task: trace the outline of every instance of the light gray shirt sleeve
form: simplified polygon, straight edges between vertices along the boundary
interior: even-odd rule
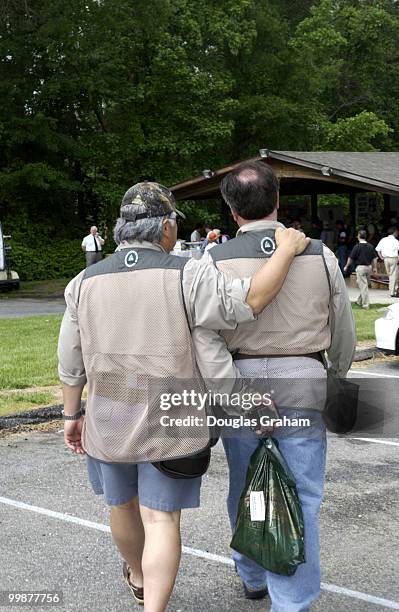
[[[191,329],[202,326],[212,330],[235,329],[238,323],[250,321],[255,318],[251,308],[245,301],[250,287],[251,278],[236,279],[229,275],[223,274],[216,268],[210,255],[206,252],[200,260],[191,259],[184,267],[182,283],[184,298]]]
[[[203,378],[209,383],[215,379],[219,379],[217,386],[220,392],[230,393],[233,387],[237,389],[236,379],[241,378],[223,337],[219,334],[219,330],[228,329],[235,329],[238,323],[256,319],[250,307],[245,301],[250,285],[251,278],[236,279],[219,271],[214,264],[210,255],[206,252],[200,260],[192,260],[185,267],[183,277],[183,292],[191,328],[197,363]],[[220,379],[224,380],[222,389]]]
[[[331,288],[331,293],[329,309],[329,321],[331,332],[331,344],[328,352],[328,357],[331,363],[331,368],[339,377],[345,377],[352,363],[356,345],[356,335],[354,318],[344,278],[339,267],[337,259],[330,249],[324,245],[324,256],[330,278]]]
[[[60,380],[67,385],[72,386],[84,386],[86,382],[86,376],[82,353],[79,326],[77,312],[78,299],[80,287],[84,272],[84,270],[66,286],[65,293],[66,308],[61,325],[58,346],[58,371]]]

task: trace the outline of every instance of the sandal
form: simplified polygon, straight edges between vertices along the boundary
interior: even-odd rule
[[[140,605],[144,605],[144,589],[141,587],[137,587],[133,585],[130,581],[130,574],[131,570],[127,563],[124,560],[123,565],[123,575],[128,586],[136,602]]]

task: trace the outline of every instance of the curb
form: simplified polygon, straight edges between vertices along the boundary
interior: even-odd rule
[[[0,430],[9,429],[19,426],[37,424],[63,418],[61,412],[63,408],[63,405],[53,405],[47,407],[34,409],[18,413],[0,417]],[[82,402],[82,407],[84,407],[85,402]]]
[[[372,347],[362,348],[358,348],[355,350],[355,354],[353,360],[355,362],[371,359],[377,354],[381,352],[377,347],[373,346]]]
[[[53,405],[47,407],[34,409],[27,411],[0,417],[0,430],[9,429],[22,425],[35,424],[63,418],[61,412],[63,408],[63,405]],[[365,360],[371,359],[377,354],[382,352],[374,346],[372,347],[356,349],[353,362],[357,362]],[[82,409],[86,402],[82,402]]]

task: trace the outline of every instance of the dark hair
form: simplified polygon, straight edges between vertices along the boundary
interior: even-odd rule
[[[239,214],[243,219],[250,220],[260,219],[268,216],[276,209],[279,186],[278,180],[272,168],[263,162],[250,162],[242,164],[227,174],[221,181],[220,187],[222,195],[227,204]]]
[[[204,225],[200,222],[197,222],[194,227],[195,230],[198,230],[202,228],[203,226]]]
[[[397,227],[393,226],[392,226],[388,228],[388,235],[392,235],[397,231]]]
[[[367,238],[367,231],[365,230],[359,230],[358,234],[358,238],[364,240],[368,239]]]

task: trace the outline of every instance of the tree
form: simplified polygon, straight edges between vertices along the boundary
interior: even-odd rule
[[[311,16],[299,23],[295,36],[290,42],[290,46],[297,59],[297,85],[302,82],[307,92],[314,119],[312,123],[312,146],[316,148],[341,147],[357,150],[391,149],[398,146],[398,113],[395,99],[399,91],[399,21],[396,3],[387,1],[355,0],[348,2],[341,0],[322,0],[311,9]]]
[[[3,204],[9,213],[22,208],[29,211],[31,218],[56,220],[79,215],[81,220],[100,215],[108,215],[126,188],[137,180],[149,178],[171,183],[205,164],[220,162],[224,146],[232,133],[235,102],[231,96],[233,81],[224,64],[225,56],[236,54],[252,34],[253,24],[245,18],[250,0],[202,2],[156,0],[150,3],[143,0],[70,0],[27,0],[27,5],[3,4],[0,49],[2,60],[0,67],[1,92],[8,102],[0,111],[1,140],[0,183]]]
[[[168,185],[226,162],[256,155],[259,148],[298,150],[390,150],[399,148],[399,2],[389,0],[166,0],[0,0],[0,215],[16,236],[31,230],[33,241],[38,233],[49,242],[67,226],[69,236],[79,236],[83,225],[94,223],[103,225],[114,220],[123,191],[137,180],[154,179]],[[197,203],[187,207],[190,223],[208,215],[207,207]]]

